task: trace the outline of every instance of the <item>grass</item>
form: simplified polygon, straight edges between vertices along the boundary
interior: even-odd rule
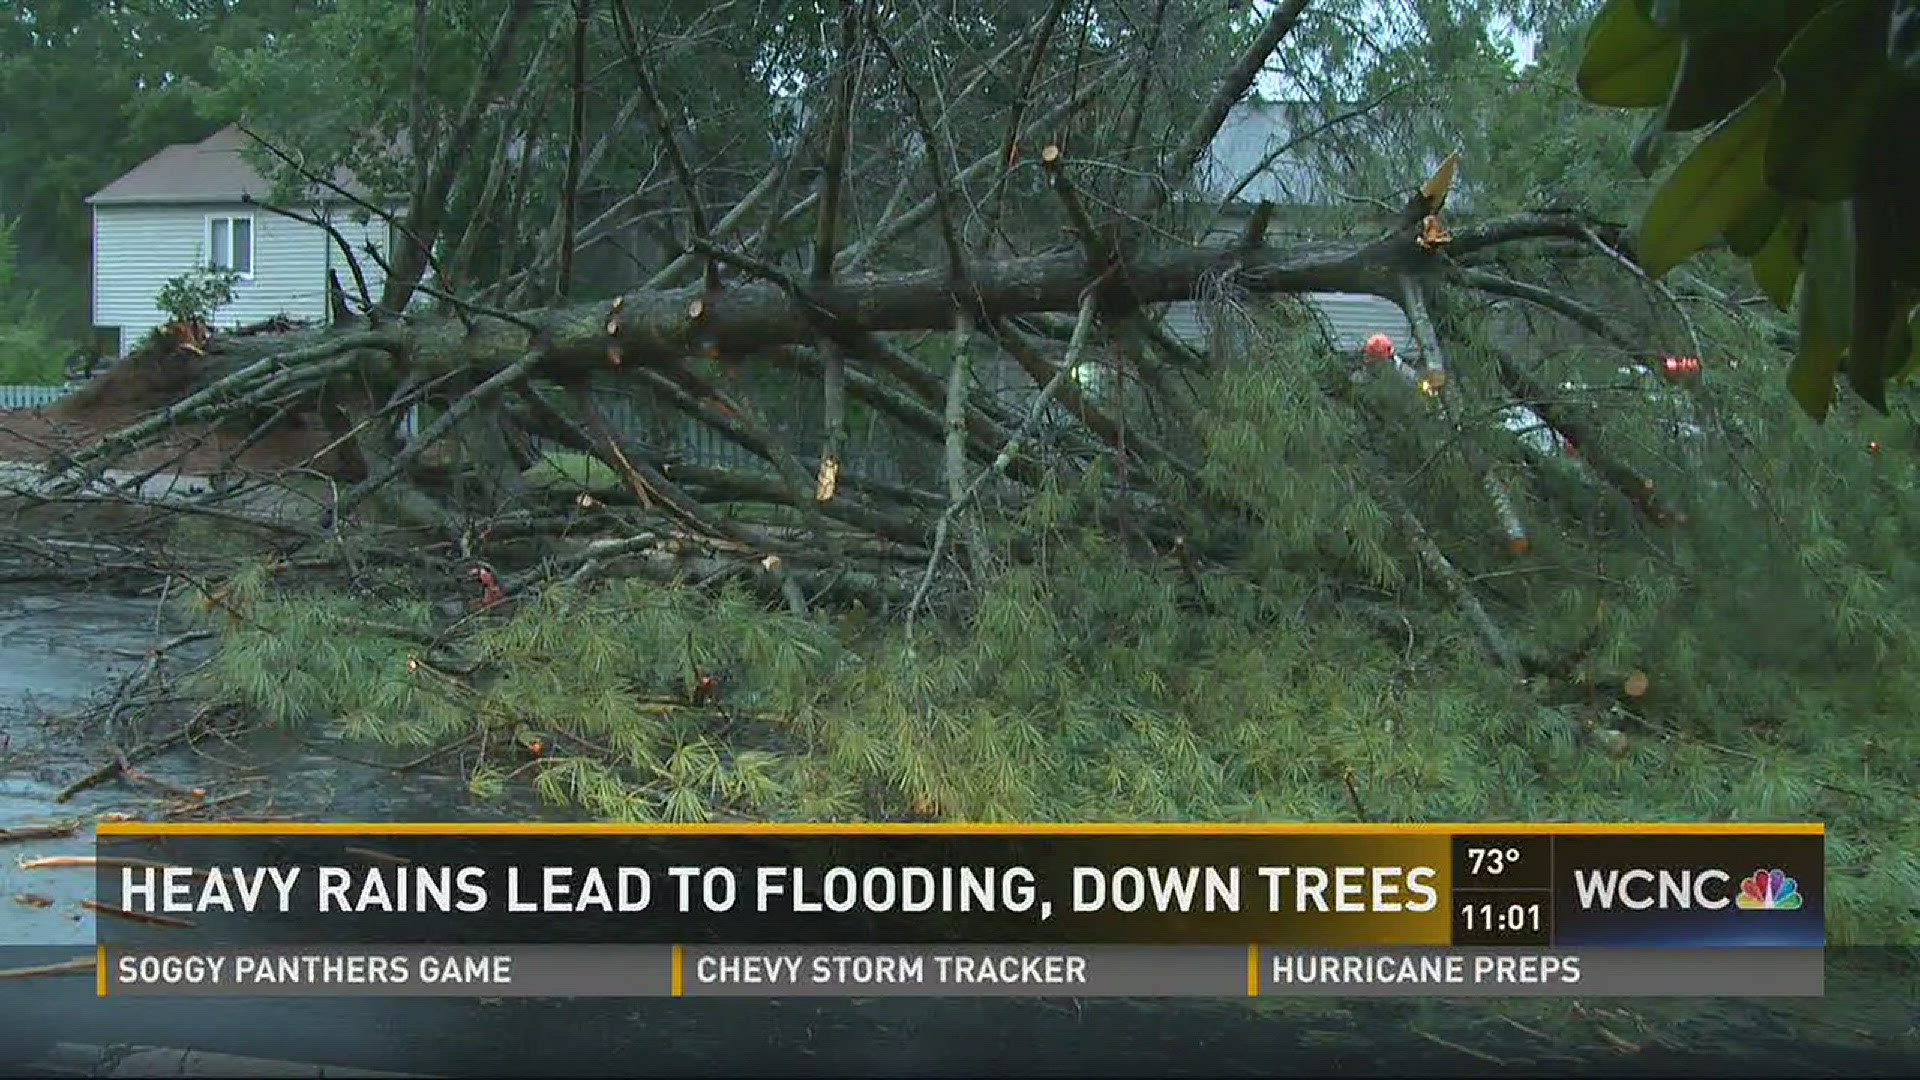
[[[537,490],[580,492],[596,495],[606,495],[624,490],[620,478],[610,466],[589,455],[567,451],[545,452],[539,461],[522,474],[529,486]]]

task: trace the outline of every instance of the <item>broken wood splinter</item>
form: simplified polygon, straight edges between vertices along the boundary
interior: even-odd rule
[[[81,906],[96,913],[147,925],[176,929],[194,929],[197,925],[188,920],[129,910],[91,899],[81,900]]]
[[[79,821],[74,820],[64,822],[0,829],[0,843],[47,839],[60,839],[68,837],[78,828]]]
[[[98,968],[98,960],[93,957],[84,957],[55,964],[7,969],[0,969],[0,979],[12,979],[52,975],[94,973]]]

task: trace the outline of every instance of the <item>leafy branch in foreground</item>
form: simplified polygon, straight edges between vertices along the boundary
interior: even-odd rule
[[[1603,105],[1655,110],[1634,152],[1643,163],[1673,134],[1708,129],[1648,204],[1638,229],[1640,262],[1657,278],[1710,245],[1722,244],[1749,264],[1756,282],[1783,312],[1798,304],[1799,353],[1788,377],[1792,393],[1810,415],[1823,419],[1832,405],[1834,380],[1842,371],[1858,396],[1884,414],[1887,383],[1920,369],[1920,171],[1902,156],[1920,135],[1920,11],[1914,0],[1773,0],[1735,5],[1706,0],[1609,0],[1593,22],[1577,81],[1587,98]]]

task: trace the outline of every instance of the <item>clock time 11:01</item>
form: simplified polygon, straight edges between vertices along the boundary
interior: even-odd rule
[[[1540,932],[1544,920],[1541,903],[1531,903],[1503,905],[1490,903],[1466,903],[1459,908],[1467,932]]]

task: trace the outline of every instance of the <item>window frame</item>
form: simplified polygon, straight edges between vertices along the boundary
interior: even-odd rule
[[[203,227],[203,240],[206,252],[205,265],[209,270],[234,272],[241,281],[250,281],[254,279],[257,256],[257,226],[254,213],[213,213],[205,215]],[[248,225],[248,252],[247,269],[243,272],[236,270],[230,265],[233,261],[233,223],[244,220]],[[222,266],[218,261],[214,241],[214,226],[217,221],[227,222],[229,265]]]

